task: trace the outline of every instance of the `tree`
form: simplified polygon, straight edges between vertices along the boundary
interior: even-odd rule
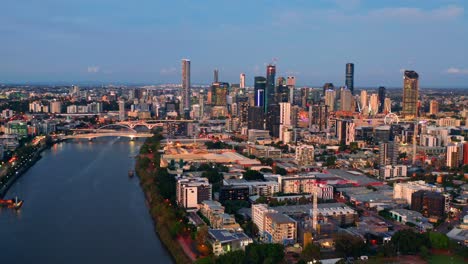
[[[326,160],[325,166],[335,166],[336,164],[336,156],[328,156]]]
[[[264,178],[263,174],[258,171],[254,170],[248,170],[243,173],[243,178],[248,181],[253,180],[264,180]]]
[[[421,246],[431,244],[427,236],[423,234],[416,233],[411,229],[407,229],[405,230],[401,230],[395,233],[392,237],[391,241],[397,248],[397,250],[404,254],[417,253],[420,249]]]
[[[434,232],[429,232],[429,239],[433,248],[440,249],[447,249],[449,246],[449,239],[445,234]]]
[[[337,253],[338,253],[343,257],[352,256],[356,257],[361,256],[365,249],[365,243],[359,238],[349,234],[345,233],[338,233],[334,235],[335,249]]]
[[[301,254],[301,259],[305,260],[306,262],[320,259],[320,247],[312,243],[309,243],[303,250]]]
[[[275,169],[275,173],[282,175],[286,175],[287,174],[287,170],[281,167],[276,166]]]
[[[197,232],[196,235],[196,240],[199,245],[205,245],[206,242],[208,237],[208,227],[205,225],[199,227]]]

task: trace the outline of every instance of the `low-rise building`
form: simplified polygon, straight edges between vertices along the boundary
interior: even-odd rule
[[[212,247],[214,256],[218,256],[232,251],[241,250],[245,250],[245,247],[254,241],[243,232],[230,231],[221,229],[208,229],[208,240]]]
[[[405,209],[394,209],[390,211],[391,217],[397,221],[403,223],[403,224],[410,223],[416,226],[417,226],[423,230],[431,230],[433,227],[428,221],[422,214],[418,212]]]

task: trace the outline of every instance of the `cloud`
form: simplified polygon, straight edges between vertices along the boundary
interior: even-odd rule
[[[97,73],[100,71],[100,67],[98,66],[88,66],[87,68],[87,72],[89,73],[94,73],[92,74]]]
[[[352,9],[356,8],[361,4],[361,0],[333,0],[333,1],[339,8],[346,9]]]
[[[162,68],[160,71],[160,75],[172,75],[176,74],[177,70],[175,67],[172,67],[168,68]]]
[[[448,74],[461,75],[468,75],[468,68],[462,69],[464,68],[449,67],[451,68],[449,68],[444,72]]]
[[[420,8],[406,7],[390,8],[386,8],[376,9],[369,12],[365,17],[379,19],[388,19],[415,20],[420,20],[424,21],[431,20],[451,20],[456,19],[462,16],[464,12],[464,8],[462,7],[450,5],[451,6],[440,7],[435,9],[429,10],[425,10]]]

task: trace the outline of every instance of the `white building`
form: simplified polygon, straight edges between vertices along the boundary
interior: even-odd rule
[[[252,219],[253,223],[257,226],[259,230],[259,234],[263,234],[264,230],[264,226],[265,214],[269,212],[276,212],[275,210],[271,209],[269,209],[268,205],[264,204],[253,204],[251,208],[252,212]]]
[[[413,182],[399,183],[395,183],[393,193],[393,198],[396,199],[404,199],[409,204],[411,204],[412,196],[413,193],[422,190],[435,191],[442,192],[444,188],[437,187],[433,185],[427,184],[423,181],[411,181]]]
[[[207,178],[182,178],[177,180],[176,191],[177,203],[181,206],[188,209],[196,210],[199,204],[203,201],[210,200],[212,199],[212,187]]]
[[[74,114],[78,112],[78,110],[76,105],[71,105],[67,106],[67,113],[70,114]]]
[[[392,178],[401,177],[407,177],[407,166],[405,165],[384,165],[380,170],[380,176],[383,180],[387,180]]]

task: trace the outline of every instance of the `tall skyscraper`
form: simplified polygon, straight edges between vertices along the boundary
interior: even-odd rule
[[[266,114],[266,96],[265,92],[266,88],[266,81],[265,77],[260,76],[256,76],[254,79],[254,83],[255,101],[255,106],[262,107],[263,110]]]
[[[419,75],[415,71],[407,70],[404,73],[403,98],[402,113],[403,117],[408,118],[413,118],[417,117],[418,113],[418,101],[419,79]]]
[[[266,94],[265,107],[269,107],[267,106],[275,103],[275,93],[276,95],[275,86],[275,82],[276,66],[271,64],[267,66],[266,79]]]
[[[242,73],[240,75],[240,88],[243,89],[245,88],[245,75],[246,74]]]
[[[382,113],[384,112],[384,108],[386,95],[386,88],[382,86],[380,88],[379,86],[378,93],[379,108],[378,112],[380,113]]]
[[[348,89],[342,88],[340,92],[340,110],[343,111],[353,111],[353,107],[352,109],[353,103],[353,97],[351,92],[352,91]]]
[[[290,86],[294,86],[296,85],[296,81],[295,76],[287,76],[287,85]]]
[[[379,99],[377,94],[371,94],[370,99],[369,105],[369,109],[372,115],[374,115],[378,112],[379,104]]]
[[[346,66],[346,80],[345,84],[349,90],[350,90],[353,95],[354,93],[354,64],[352,63],[347,63]]]
[[[438,101],[434,100],[431,100],[430,103],[429,114],[431,115],[435,115],[439,113],[439,105]]]
[[[360,97],[360,103],[361,113],[366,114],[368,113],[368,104],[367,91],[365,90],[361,90]]]
[[[325,83],[323,87],[323,95],[325,96],[326,91],[329,90],[334,90],[334,86],[333,83]]]
[[[214,71],[214,81],[215,83],[219,82],[219,71],[220,70],[216,69]]]
[[[119,120],[122,121],[126,119],[125,106],[125,102],[123,100],[119,100],[118,102],[119,110]]]
[[[390,98],[386,98],[384,102],[384,113],[386,114],[391,113],[391,100]]]
[[[185,111],[189,111],[190,107],[190,88],[191,90],[190,84],[191,86],[190,79],[190,60],[186,59],[183,59],[182,62],[182,100],[180,108],[181,108],[180,114],[183,115]]]
[[[330,89],[325,92],[325,105],[328,106],[329,111],[333,112],[334,110],[335,112],[335,105],[336,91]]]

